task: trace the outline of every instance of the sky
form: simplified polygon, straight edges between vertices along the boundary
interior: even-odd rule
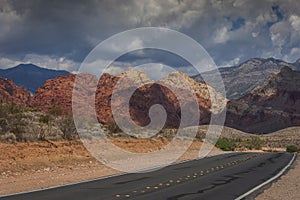
[[[21,63],[32,63],[46,68],[67,70],[73,72],[77,71],[81,63],[89,53],[101,42],[113,35],[126,30],[143,27],[163,27],[178,31],[185,34],[200,43],[213,59],[217,66],[222,67],[233,66],[254,57],[268,58],[272,57],[290,62],[294,62],[300,58],[300,2],[296,0],[284,0],[280,1],[270,0],[206,0],[98,0],[74,1],[58,0],[49,1],[45,0],[0,0],[0,69],[8,68]],[[189,64],[183,59],[177,57],[167,52],[150,50],[139,52],[132,52],[116,60],[116,64],[127,66],[156,62],[176,67],[187,73],[193,73],[184,67]]]

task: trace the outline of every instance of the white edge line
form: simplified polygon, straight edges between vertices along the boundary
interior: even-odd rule
[[[292,164],[294,161],[296,156],[295,152],[292,158],[288,164],[277,174],[273,177],[269,179],[261,184],[257,186],[240,196],[235,199],[236,200],[241,200],[249,195],[254,192],[258,190],[266,185],[270,183],[281,176]]]
[[[37,192],[49,190],[58,188],[63,187],[75,185],[101,180],[105,179],[119,176],[127,174],[130,174],[128,173],[122,172],[124,173],[119,173],[101,177],[82,181],[76,182],[60,185],[49,187],[45,187],[47,188],[33,190],[21,192],[10,194],[4,195],[0,195],[0,198],[13,196]],[[159,168],[180,164],[191,161],[196,160],[200,160],[200,159],[213,157],[225,154],[230,154],[228,153],[222,153],[224,154],[209,155],[205,157],[195,159],[191,160],[187,160],[179,162],[173,163],[169,165],[156,166],[152,168],[147,168],[134,172],[137,173],[146,172],[150,170],[154,170]],[[232,153],[237,153],[235,152],[229,152]]]

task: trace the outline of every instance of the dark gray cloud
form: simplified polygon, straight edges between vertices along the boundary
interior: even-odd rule
[[[203,45],[218,65],[227,65],[236,64],[252,57],[275,57],[292,62],[300,57],[300,8],[296,0],[283,0],[279,1],[271,0],[262,1],[258,0],[228,0],[224,1],[218,0],[209,1],[201,0],[168,0],[164,1],[156,0],[101,0],[74,1],[60,0],[47,1],[43,0],[0,0],[0,67],[4,68],[19,62],[34,62],[46,67],[67,69],[71,71],[77,69],[79,64],[92,49],[100,42],[114,34],[129,29],[146,26],[155,26],[166,27],[183,32]],[[158,53],[153,59],[160,62],[174,65],[178,62],[177,66],[183,64],[176,59]],[[147,55],[155,55],[151,53],[141,57],[132,55],[122,60],[127,62],[138,59],[147,61]]]

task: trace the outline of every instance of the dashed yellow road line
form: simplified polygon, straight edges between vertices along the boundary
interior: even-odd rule
[[[192,175],[188,175],[181,177],[177,178],[176,182],[172,179],[171,179],[164,183],[162,182],[158,184],[155,186],[147,186],[145,189],[141,190],[134,190],[130,193],[133,195],[136,193],[140,192],[141,193],[146,193],[146,190],[150,190],[152,188],[157,190],[157,189],[165,187],[170,187],[173,182],[177,183],[186,182],[183,180],[189,180],[192,178],[197,178],[199,174],[199,176],[203,176],[217,170],[223,169],[226,167],[227,167],[239,164],[239,163],[244,162],[258,156],[262,156],[261,155],[257,155],[249,157],[248,157],[241,159],[232,161],[225,164],[214,167],[208,168],[210,169],[201,170],[200,172],[196,172],[191,176]],[[126,194],[120,195],[122,194],[116,194],[115,197],[118,198],[123,197],[129,198],[131,197],[130,194]]]

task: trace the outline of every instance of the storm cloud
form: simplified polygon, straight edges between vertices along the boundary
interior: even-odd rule
[[[218,66],[227,66],[234,65],[253,57],[273,57],[293,62],[300,57],[300,8],[298,1],[288,0],[277,1],[271,0],[260,1],[256,0],[228,0],[224,1],[216,0],[211,1],[199,0],[168,0],[164,1],[156,0],[103,0],[77,1],[55,0],[51,1],[33,0],[16,1],[10,0],[0,0],[0,68],[6,68],[22,62],[31,62],[45,67],[57,69],[66,69],[70,71],[76,71],[83,60],[87,55],[98,43],[115,34],[129,29],[152,26],[157,27],[165,27],[179,31],[186,34],[196,40],[207,50]],[[148,51],[148,53],[127,56],[122,58],[118,62],[130,63],[137,60],[146,61],[150,54],[155,62],[165,63],[179,67],[186,63],[162,53]]]

